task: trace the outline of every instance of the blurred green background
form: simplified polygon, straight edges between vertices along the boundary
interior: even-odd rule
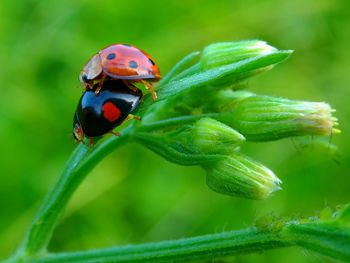
[[[204,171],[197,167],[182,167],[168,162],[139,145],[125,145],[98,165],[75,194],[54,234],[50,247],[51,251],[68,251],[177,238],[242,228],[252,225],[257,217],[271,211],[288,216],[317,214],[325,205],[334,206],[350,201],[350,142],[348,138],[350,126],[349,90],[350,76],[350,5],[348,1],[325,0],[265,1],[152,1],[132,0],[124,1],[102,0],[21,1],[1,0],[0,5],[0,60],[2,64],[0,72],[1,93],[0,114],[0,259],[9,256],[20,242],[39,205],[70,153],[76,145],[71,136],[72,116],[81,92],[78,80],[79,71],[86,61],[101,48],[112,43],[131,43],[149,52],[159,64],[163,75],[183,56],[212,42],[251,39],[262,39],[281,49],[295,49],[292,57],[269,73],[262,74],[249,82],[251,90],[258,93],[305,100],[329,102],[337,111],[335,115],[340,119],[342,134],[329,138],[340,147],[341,155],[339,164],[330,155],[313,147],[313,138],[306,139],[310,147],[304,149],[297,140],[289,139],[274,142],[245,144],[242,150],[271,168],[283,181],[283,190],[264,201],[251,201],[220,195],[209,190],[205,183]],[[235,262],[333,262],[319,256],[297,248],[285,248],[259,254],[243,255],[227,261]]]

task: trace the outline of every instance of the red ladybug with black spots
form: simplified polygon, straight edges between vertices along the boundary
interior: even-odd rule
[[[151,93],[153,100],[157,99],[156,93],[151,85],[150,81],[158,81],[161,77],[159,68],[152,58],[145,52],[134,46],[123,44],[114,44],[103,49],[91,58],[81,71],[79,78],[86,90],[95,89],[95,93],[98,94],[102,88],[104,80],[113,79],[119,79],[124,81],[124,82],[129,88],[134,89],[132,83],[139,82],[145,85],[145,86]]]
[[[118,136],[120,133],[112,131],[128,119],[139,119],[138,117],[131,115],[140,102],[142,97],[142,91],[134,86],[132,90],[122,80],[106,80],[101,91],[97,94],[92,90],[85,91],[80,99],[74,116],[73,127],[73,135],[77,142],[83,142],[85,136],[90,140],[90,145],[93,145],[94,139],[102,136],[107,133],[112,133]]]

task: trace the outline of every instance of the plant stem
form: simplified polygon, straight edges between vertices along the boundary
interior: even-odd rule
[[[105,262],[116,262],[120,263],[131,262],[135,263],[140,262],[187,262],[197,260],[212,259],[224,256],[233,255],[244,253],[257,252],[273,248],[289,246],[291,243],[284,241],[278,233],[265,232],[261,231],[256,228],[250,228],[242,230],[226,232],[177,240],[135,245],[130,245],[122,247],[67,253],[50,254],[45,258],[37,260],[38,263],[48,263],[63,262],[67,263],[74,262]]]
[[[350,262],[350,230],[348,221],[346,226],[342,225],[337,222],[332,222],[328,223],[327,222],[323,223],[316,223],[300,224],[294,223],[290,224],[285,228],[288,232],[289,238],[294,240],[295,244],[307,249],[312,250],[324,255],[341,260],[345,262]]]
[[[60,176],[46,197],[28,231],[25,239],[18,253],[19,255],[28,256],[34,256],[42,254],[46,252],[46,247],[59,218],[71,197],[82,181],[86,176],[103,158],[120,145],[126,142],[129,138],[131,128],[130,126],[122,132],[122,136],[118,137],[111,137],[91,148],[83,144],[79,144],[73,152],[67,162]]]

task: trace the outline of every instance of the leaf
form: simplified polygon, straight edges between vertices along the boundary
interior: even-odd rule
[[[188,89],[197,88],[215,83],[227,81],[233,82],[234,81],[240,81],[258,73],[262,70],[269,66],[279,63],[288,58],[292,51],[277,51],[271,54],[258,56],[227,65],[211,69],[188,76],[179,80],[169,82],[169,83],[161,87],[160,91],[158,93],[158,100],[160,101],[172,96],[176,95]]]
[[[200,52],[198,51],[196,51],[191,53],[186,56],[175,65],[166,75],[159,83],[160,87],[161,85],[165,85],[167,83],[174,77],[190,66],[195,60],[199,58]]]

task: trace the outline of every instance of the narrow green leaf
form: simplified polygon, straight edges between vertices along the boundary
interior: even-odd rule
[[[167,83],[177,75],[183,71],[187,68],[192,64],[199,58],[200,52],[198,51],[196,51],[191,53],[186,56],[175,65],[166,75],[159,83],[160,87],[161,85],[165,85]]]
[[[235,81],[240,81],[253,75],[254,75],[265,68],[272,65],[279,63],[288,58],[292,51],[277,51],[271,54],[259,56],[216,68],[211,69],[174,81],[172,81],[162,87],[158,94],[158,100],[163,100],[168,97],[173,96],[188,89],[197,88],[215,83],[226,81],[234,82]]]

